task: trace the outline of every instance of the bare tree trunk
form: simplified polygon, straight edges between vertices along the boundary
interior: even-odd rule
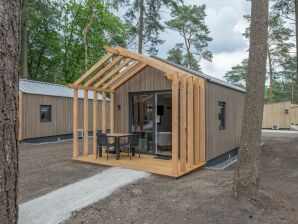
[[[143,35],[144,29],[144,0],[140,0],[139,7],[140,13],[139,17],[139,21],[138,38],[138,43],[139,41],[138,48],[138,53],[142,54],[143,50],[143,37],[144,33]]]
[[[189,41],[186,36],[186,35],[185,31],[183,36],[186,49],[187,53],[187,59],[188,67],[191,69],[193,69],[191,58],[192,56],[190,50],[190,45]]]
[[[21,77],[24,79],[28,79],[28,39],[27,24],[26,17],[24,14],[24,10],[26,6],[27,2],[27,0],[23,0],[22,3],[22,11],[21,36],[21,70],[20,68]]]
[[[295,21],[296,29],[296,81],[298,84],[298,49],[297,51],[298,47],[298,0],[295,0],[295,17],[296,23]]]
[[[260,177],[260,162],[261,134],[263,111],[265,86],[266,64],[266,59],[268,47],[267,38],[268,40],[268,0],[252,0],[252,10],[251,28],[248,71],[246,82],[247,87],[246,90],[245,106],[244,113],[238,159],[235,175],[233,191],[235,196],[244,196],[250,198],[255,198],[258,192]]]
[[[84,51],[84,66],[86,72],[88,69],[88,42],[87,38],[88,32],[89,31],[93,20],[94,14],[94,5],[93,0],[90,0],[89,3],[90,9],[90,13],[89,17],[88,22],[85,27],[83,31],[84,39],[83,37]]]
[[[272,60],[270,51],[268,48],[268,54],[269,70],[269,102],[272,103],[273,87],[273,71]]]
[[[294,80],[292,80],[291,87],[291,103],[294,104]]]
[[[18,85],[19,63],[19,54],[20,28],[20,12],[21,2],[13,0],[2,0],[0,4],[0,85],[0,155],[0,224],[10,224],[17,223],[18,219],[17,195],[18,193],[18,138]]]

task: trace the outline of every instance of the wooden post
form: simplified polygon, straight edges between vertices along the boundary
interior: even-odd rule
[[[102,133],[106,133],[106,92],[102,92]]]
[[[205,163],[206,160],[205,155],[206,157],[205,144],[205,138],[206,132],[205,134],[206,129],[205,118],[205,109],[206,111],[205,102],[205,81],[204,79],[200,79],[200,102],[199,100],[200,106],[200,139],[200,161],[201,163]]]
[[[179,139],[178,132],[179,134],[178,126],[179,128],[178,121],[178,109],[179,111],[178,102],[178,94],[179,84],[178,80],[177,75],[174,75],[172,83],[172,172],[174,176],[178,175],[178,137]]]
[[[111,92],[110,95],[110,127],[111,133],[114,133],[114,127],[115,129],[114,120],[114,108],[115,100],[115,96],[114,92]]]
[[[84,145],[83,150],[84,152],[84,156],[88,156],[88,91],[86,90],[84,90]]]
[[[97,111],[98,105],[98,100],[97,98],[98,94],[95,90],[94,92],[93,101],[93,155],[96,156],[97,146],[97,117],[98,109]]]
[[[18,117],[19,121],[18,132],[18,142],[21,142],[23,139],[23,94],[20,90],[19,92],[19,106],[18,104],[19,112]]]
[[[78,90],[76,89],[74,89],[73,102],[73,159],[78,159]]]
[[[200,94],[199,79],[195,78],[197,79],[194,79],[194,163],[197,165],[199,165],[200,161],[200,121]]]
[[[188,116],[187,117],[187,123],[188,121],[187,130],[187,140],[188,144],[187,145],[188,159],[187,163],[189,168],[192,168],[194,160],[193,159],[193,152],[194,148],[193,147],[194,141],[193,137],[194,127],[194,118],[193,95],[193,89],[194,91],[193,84],[193,77],[190,77],[188,83],[187,107]]]
[[[183,172],[186,170],[186,121],[186,78],[184,74],[181,79],[180,92],[180,171]]]

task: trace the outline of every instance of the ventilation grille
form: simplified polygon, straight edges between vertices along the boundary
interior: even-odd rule
[[[273,130],[279,130],[279,125],[277,124],[273,124],[272,127]]]
[[[78,129],[78,137],[79,139],[83,139],[84,135],[83,129]]]

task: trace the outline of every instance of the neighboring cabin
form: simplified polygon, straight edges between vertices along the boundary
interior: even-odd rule
[[[68,138],[72,138],[73,126],[73,91],[66,86],[36,81],[20,79],[19,84],[19,101],[20,105],[19,110],[20,119],[19,138],[20,141],[35,142],[50,141]],[[89,115],[91,119],[89,121],[89,131],[92,131],[92,104],[93,94],[89,93]],[[84,95],[83,91],[79,91],[78,95],[79,99],[79,115],[83,115],[83,99]],[[101,94],[98,94],[98,110],[101,111]],[[79,118],[79,129],[83,129],[83,120]],[[101,125],[101,120],[98,120],[98,125]]]
[[[268,103],[264,105],[264,109],[263,118],[262,128],[267,129],[290,129],[292,124],[293,125],[298,125],[298,106],[297,104],[293,104],[292,105],[290,101],[286,101],[284,102]]]
[[[138,133],[145,144],[142,153],[148,156],[120,162],[108,161],[104,158],[95,159],[96,144],[93,144],[93,154],[89,154],[88,139],[84,139],[84,153],[82,157],[78,145],[78,141],[74,138],[73,151],[73,159],[84,162],[114,166],[118,166],[171,176],[177,177],[191,171],[220,156],[229,156],[230,152],[235,150],[239,147],[245,98],[245,90],[210,76],[205,75],[157,57],[151,57],[133,52],[120,47],[113,48],[106,47],[108,54],[100,60],[76,81],[68,86],[76,91],[83,90],[89,92],[101,92],[104,99],[106,94],[110,94],[110,112],[104,111],[98,118],[104,121],[102,126],[93,126],[94,130],[100,129],[106,134],[106,124],[110,123],[110,132],[123,133]],[[155,157],[162,158],[168,157],[168,161],[159,162]],[[104,114],[111,114],[110,119]],[[73,120],[75,126],[77,121]]]

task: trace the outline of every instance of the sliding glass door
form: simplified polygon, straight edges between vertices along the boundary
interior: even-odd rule
[[[136,133],[140,134],[141,138],[139,146],[142,153],[147,154],[159,155],[166,156],[171,156],[171,144],[172,136],[171,138],[172,122],[172,114],[171,110],[172,98],[171,92],[166,92],[152,92],[134,93],[130,93],[130,98],[129,102],[130,106],[129,115],[129,122],[130,132]]]
[[[140,134],[141,138],[139,147],[140,147],[142,153],[149,154],[153,154],[155,147],[155,135],[154,137],[155,129],[155,101],[154,97],[155,97],[153,93],[147,94],[143,94],[135,93],[131,95],[131,100],[130,121],[131,125],[130,126],[131,132]]]
[[[167,156],[171,156],[172,152],[172,100],[172,96],[171,92],[163,92],[161,93],[156,93],[156,147],[156,154],[158,155]]]

